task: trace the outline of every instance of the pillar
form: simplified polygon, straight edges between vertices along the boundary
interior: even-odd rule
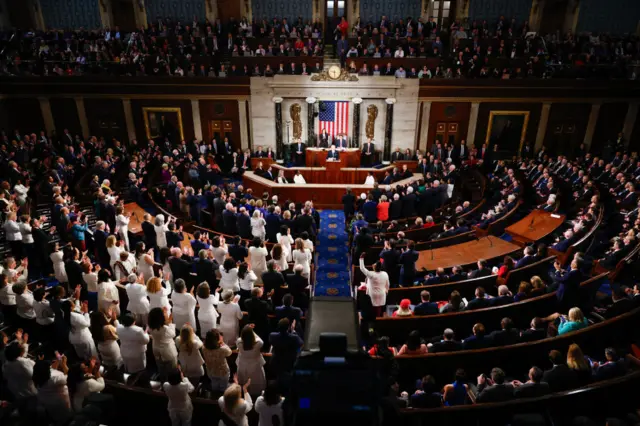
[[[44,18],[40,4],[39,0],[29,0],[30,7],[33,12],[34,19],[35,25],[37,30],[45,31],[46,27]]]
[[[639,103],[629,103],[628,110],[625,119],[622,132],[625,143],[628,147],[630,141],[635,123],[638,113],[638,109]]]
[[[217,0],[207,0],[209,1],[205,1],[205,16],[208,21],[213,24],[214,23],[218,16],[217,9],[218,9],[217,4]]]
[[[199,104],[199,100],[191,100],[191,106],[193,119],[194,137],[199,141],[203,140],[203,136],[201,118]]]
[[[248,133],[247,112],[247,100],[238,100],[239,117],[240,133],[240,140],[241,148],[243,151],[249,148],[249,137]]]
[[[309,146],[315,146],[315,119],[314,112],[315,104],[317,100],[315,97],[307,97],[305,100],[307,104],[307,140],[304,142]]]
[[[426,23],[428,21],[430,14],[430,7],[432,3],[431,0],[422,0],[421,5],[421,16],[422,20]]]
[[[133,0],[133,6],[136,28],[148,28],[148,23],[145,0]]]
[[[464,27],[468,25],[469,6],[470,0],[460,0],[455,3],[455,15],[455,19],[460,21]],[[454,17],[451,16],[451,14],[454,11],[450,9],[450,18],[453,19]]]
[[[247,101],[248,117],[247,116],[248,136],[248,146],[253,152],[253,124],[251,121],[251,117],[253,117],[252,110],[252,105],[251,101]]]
[[[124,111],[126,128],[129,141],[136,139],[136,132],[133,117],[131,103],[130,99],[123,99],[123,109]]]
[[[353,124],[352,139],[351,148],[360,148],[360,111],[363,100],[362,98],[353,98],[352,101],[354,105],[353,112]]]
[[[534,152],[538,151],[542,147],[544,143],[544,139],[546,134],[550,112],[551,107],[552,103],[544,103],[542,107],[541,115],[537,131],[535,143],[534,148]]]
[[[355,23],[360,16],[360,0],[346,0],[345,7],[345,12],[348,18],[350,28],[352,28]]]
[[[429,129],[430,115],[432,103],[431,101],[424,101],[422,104],[422,114],[420,119],[421,123],[420,127],[421,131],[419,137],[418,149],[425,150],[422,152],[426,152],[428,148]]]
[[[108,0],[98,0],[98,5],[102,28],[114,28],[113,21],[113,16],[111,2]]]
[[[567,6],[565,14],[565,19],[563,28],[563,32],[566,33],[570,31],[575,34],[579,16],[580,0],[569,0]]]
[[[529,26],[531,31],[539,31],[541,22],[543,18],[543,16],[546,0],[533,0],[533,1],[529,18]]]
[[[38,98],[40,104],[41,112],[43,118],[45,129],[48,135],[50,135],[55,132],[55,127],[54,120],[52,114],[50,103],[48,98]]]
[[[80,97],[76,97],[75,100],[78,115],[82,133],[83,138],[86,138],[90,136],[90,132],[84,103],[84,99]]]
[[[584,139],[584,143],[588,151],[592,143],[593,138],[598,119],[601,104],[597,103],[598,104],[592,104],[592,106],[586,130]]]
[[[475,147],[475,138],[477,126],[479,109],[480,103],[474,101],[471,105],[470,117],[469,122],[467,133],[467,146],[470,150]]]
[[[276,143],[276,160],[282,160],[284,152],[283,140],[282,117],[282,107],[283,97],[275,97],[272,99],[275,104],[275,119]]]
[[[386,118],[384,139],[383,162],[390,162],[391,153],[392,131],[393,115],[394,105],[396,102],[396,98],[386,98],[385,101],[387,105],[386,112]]]

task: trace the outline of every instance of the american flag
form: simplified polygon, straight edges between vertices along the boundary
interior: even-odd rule
[[[320,110],[319,116],[320,132],[322,133],[325,128],[328,134],[334,137],[340,134],[348,134],[349,102],[345,101],[323,101],[325,107],[324,111]]]

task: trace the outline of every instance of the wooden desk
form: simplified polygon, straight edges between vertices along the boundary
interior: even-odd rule
[[[259,163],[262,162],[263,168],[266,172],[269,166],[276,163],[274,159],[266,158],[253,158],[253,157],[250,159],[251,163],[251,169],[254,170],[257,168]]]
[[[539,240],[547,236],[561,226],[565,219],[565,215],[554,214],[540,210],[535,210],[518,222],[506,228],[505,231],[513,237],[514,243],[524,246],[531,243]]]
[[[518,245],[510,243],[496,237],[488,236],[480,239],[447,247],[440,248],[432,250],[426,250],[420,251],[419,259],[416,263],[416,268],[418,271],[425,269],[429,271],[433,271],[440,267],[445,268],[450,268],[457,265],[469,265],[474,263],[481,259],[487,259],[504,256],[519,249]]]
[[[328,149],[320,148],[306,148],[306,167],[325,167],[327,154]],[[342,167],[360,167],[360,150],[357,148],[351,148],[338,152],[340,152],[340,159],[342,162]]]
[[[128,230],[133,234],[139,236],[143,236],[143,231],[141,225],[144,219],[143,218],[147,212],[140,206],[136,202],[124,204],[124,213],[132,213],[130,220]],[[190,241],[193,237],[193,235],[186,232],[184,232],[185,239],[181,243],[181,247],[184,251],[184,249],[191,246]],[[154,223],[155,217],[151,214],[151,222]],[[165,221],[169,219],[165,215]]]
[[[243,174],[243,187],[253,189],[254,194],[261,194],[266,191],[271,195],[278,195],[279,199],[289,199],[294,201],[303,202],[309,200],[313,201],[316,208],[322,208],[341,209],[343,206],[341,200],[346,191],[346,184],[319,184],[309,183],[301,185],[293,184],[280,184],[263,178],[256,175],[253,172],[249,171]],[[355,194],[371,190],[372,186],[368,185],[355,184],[349,186]],[[392,188],[398,185],[406,185],[423,177],[419,174],[414,174],[412,178],[405,179],[391,185]]]

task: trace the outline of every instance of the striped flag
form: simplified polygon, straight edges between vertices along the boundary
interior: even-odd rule
[[[348,135],[349,101],[323,101],[325,107],[324,111],[320,110],[319,116],[320,132],[322,133],[325,128],[328,134],[334,137],[341,134]]]

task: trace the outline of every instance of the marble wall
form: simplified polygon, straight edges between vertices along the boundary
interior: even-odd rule
[[[299,104],[301,108],[300,114],[300,118],[302,126],[302,134],[301,138],[304,143],[307,143],[307,110],[308,105],[304,98],[286,98],[282,104],[283,112],[282,116],[283,120],[282,126],[283,130],[283,143],[287,144],[287,140],[292,144],[294,140],[293,125],[293,120],[291,117],[290,109],[293,104]],[[288,131],[290,137],[287,139],[287,128],[286,121],[291,121]]]
[[[272,99],[274,95],[273,89],[269,86],[269,82],[273,78],[263,77],[253,77],[250,79],[251,93],[251,99],[250,116],[252,132],[252,139],[249,146],[254,149],[260,146],[266,147],[271,146],[275,151],[276,132],[274,123],[275,119],[275,105]]]

